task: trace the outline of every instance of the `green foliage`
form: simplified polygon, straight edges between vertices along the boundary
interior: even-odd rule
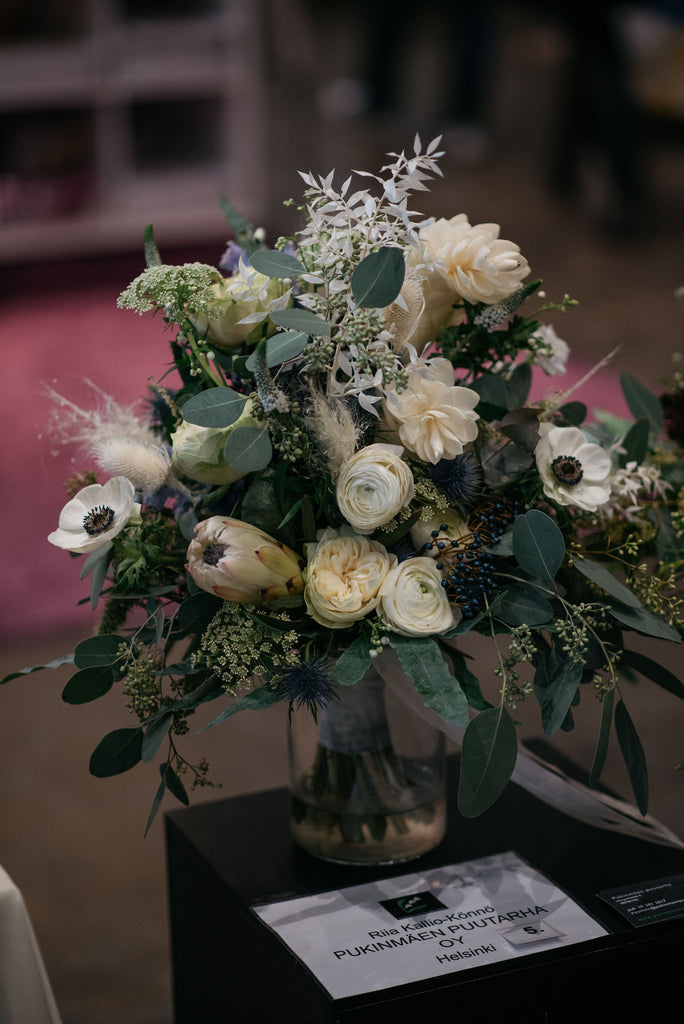
[[[268,466],[272,458],[273,451],[268,429],[264,427],[246,426],[237,428],[228,435],[224,449],[224,460],[239,473],[244,474],[258,472]]]
[[[515,727],[504,707],[486,709],[472,719],[465,732],[462,747],[461,772],[458,795],[458,809],[466,817],[477,817],[493,805],[504,790],[513,772],[517,758],[517,740]]]
[[[296,277],[305,272],[305,268],[298,259],[286,253],[276,250],[263,250],[254,251],[250,259],[251,266],[258,272],[272,278],[291,278]]]
[[[417,639],[391,634],[390,645],[397,655],[404,671],[413,682],[417,692],[425,705],[433,710],[447,723],[462,727],[468,723],[468,704],[467,699],[456,678],[451,673],[442,655],[439,645],[432,639]]]
[[[91,756],[90,763],[90,773],[99,778],[110,777],[124,772],[131,769],[141,761],[143,733],[141,728],[121,728],[108,733],[100,742]]]
[[[513,527],[513,549],[515,557],[520,567],[531,576],[553,581],[562,563],[565,555],[565,544],[562,533],[550,517],[538,510],[532,509],[527,513],[516,518]]]
[[[357,305],[362,307],[383,308],[389,306],[398,296],[404,281],[405,269],[404,257],[402,251],[395,247],[382,246],[376,251],[365,257],[356,267],[351,277],[351,287],[354,300]]]
[[[662,432],[664,425],[664,419],[662,406],[658,398],[644,385],[626,372],[621,372],[620,377],[620,382],[625,400],[635,420],[646,418],[653,433],[658,434]]]
[[[649,795],[647,765],[642,745],[629,713],[623,701],[619,700],[615,708],[615,728],[623,758],[627,768],[636,803],[643,816],[648,812]]]
[[[246,402],[246,397],[231,388],[215,387],[201,392],[187,401],[182,408],[183,418],[189,423],[205,427],[225,428],[236,422],[243,413]]]

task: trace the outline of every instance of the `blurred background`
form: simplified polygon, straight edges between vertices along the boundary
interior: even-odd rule
[[[5,0],[0,15],[0,324],[3,361],[0,451],[4,476],[0,675],[65,655],[97,622],[69,556],[45,543],[65,499],[62,483],[79,468],[77,454],[57,443],[50,426],[49,385],[74,402],[93,405],[92,383],[126,405],[141,398],[148,377],[164,373],[167,341],[157,322],[116,309],[117,295],[143,269],[142,232],[151,222],[164,260],[217,263],[231,234],[218,206],[222,195],[273,240],[298,228],[297,212],[282,201],[302,194],[298,171],[336,172],[341,182],[352,168],[379,170],[387,154],[443,134],[443,178],[412,204],[427,215],[467,213],[471,222],[494,221],[522,250],[552,300],[570,293],[581,304],[553,321],[574,352],[565,387],[619,345],[611,372],[595,375],[588,402],[619,413],[625,409],[613,380],[623,368],[659,391],[681,346],[684,311],[673,295],[684,282],[684,3],[595,4],[589,25],[571,3],[459,3],[345,0]],[[104,732],[128,722],[116,695],[74,709],[59,700],[70,670],[63,668],[17,678],[0,689],[0,861],[24,894],[65,1024],[167,1024],[172,1016],[162,822],[142,839],[156,781],[144,767],[112,780],[90,778],[87,759]],[[286,784],[285,723],[277,708],[195,741],[223,789],[196,794],[198,800]],[[682,777],[672,770],[683,756],[675,699],[651,689],[633,698],[656,794],[652,813],[676,831],[684,831]],[[566,754],[589,761],[590,739],[564,737]],[[605,778],[624,796],[628,791],[619,761],[612,755]],[[674,647],[668,665],[677,673],[681,656]]]

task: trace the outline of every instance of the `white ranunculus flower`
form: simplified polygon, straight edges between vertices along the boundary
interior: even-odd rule
[[[380,588],[387,574],[396,563],[396,556],[389,554],[383,545],[364,536],[338,534],[335,530],[327,529],[316,544],[307,545],[308,562],[304,595],[308,612],[319,624],[333,629],[344,628],[372,612],[378,604]]]
[[[452,459],[463,452],[464,445],[475,440],[478,433],[477,421],[479,417],[474,408],[479,400],[478,393],[468,388],[445,384],[442,380],[429,378],[418,371],[409,374],[408,386],[401,393],[392,392],[387,395],[384,408],[386,422],[390,429],[396,432],[399,440],[405,448],[424,462],[435,464],[443,458]]]
[[[506,298],[516,290],[529,271],[528,263],[516,244],[499,238],[500,226],[495,224],[470,225],[466,214],[460,214],[448,220],[442,218],[421,229],[419,239],[423,246],[423,257],[428,267],[439,271],[453,289],[455,302],[458,297],[472,303],[493,304]]]
[[[541,367],[545,374],[551,376],[566,373],[566,365],[570,352],[568,344],[557,335],[552,325],[542,325],[529,340],[529,349],[533,355],[532,362]]]
[[[578,427],[557,427],[547,423],[540,426],[540,437],[535,450],[535,458],[546,496],[561,505],[571,505],[586,511],[595,511],[610,500],[611,493],[611,458],[599,445],[590,442]]]
[[[406,462],[402,458],[403,448],[398,445],[375,443],[361,449],[343,464],[337,480],[336,494],[338,506],[346,521],[360,534],[369,534],[390,520],[413,499],[415,487],[412,473]]]
[[[389,572],[380,590],[379,616],[395,632],[405,636],[415,636],[439,634],[446,632],[454,623],[453,611],[442,584],[442,577],[433,559],[426,557],[414,557],[401,562]]]
[[[135,488],[127,477],[119,476],[110,479],[103,485],[95,484],[87,486],[80,491],[62,509],[57,530],[49,534],[48,541],[56,546],[75,553],[88,553],[96,550],[118,535],[131,518],[140,515],[140,505],[134,501]]]

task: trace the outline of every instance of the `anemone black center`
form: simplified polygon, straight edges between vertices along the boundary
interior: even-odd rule
[[[212,566],[216,566],[222,557],[226,550],[226,545],[221,543],[214,543],[207,546],[203,551],[202,560],[205,564]]]
[[[552,462],[551,467],[554,474],[560,483],[569,486],[575,486],[583,479],[583,470],[581,462],[573,456],[567,455],[559,455]]]
[[[98,536],[110,528],[115,516],[115,511],[110,507],[102,505],[92,508],[84,517],[83,522],[83,526],[87,534],[91,536]]]

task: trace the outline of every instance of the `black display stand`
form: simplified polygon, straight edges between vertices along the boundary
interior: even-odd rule
[[[175,1016],[176,1024],[380,1024],[408,1021],[523,1021],[529,1024],[586,1024],[593,1021],[637,1021],[647,1005],[681,1013],[681,977],[684,970],[684,918],[636,928],[596,896],[599,891],[684,873],[684,852],[587,826],[561,814],[512,784],[493,808],[479,819],[464,820],[455,809],[458,763],[454,757],[449,763],[451,804],[447,837],[439,847],[416,862],[385,868],[347,868],[318,861],[293,845],[288,832],[289,794],[281,789],[199,805],[167,814],[166,826]],[[591,941],[363,995],[333,1000],[305,967],[254,914],[250,907],[492,855],[512,849],[577,901],[607,929],[609,935]],[[669,1019],[658,1012],[649,1019]]]

